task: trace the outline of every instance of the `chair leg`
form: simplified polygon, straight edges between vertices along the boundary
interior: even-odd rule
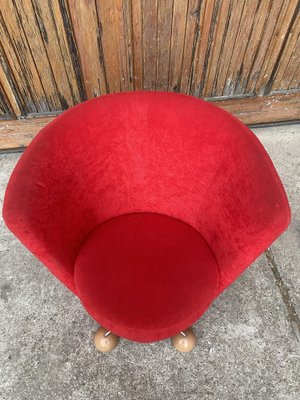
[[[173,337],[172,336],[172,341],[174,348],[180,352],[189,352],[193,350],[196,344],[196,338],[192,328],[188,328],[188,329],[179,333]]]
[[[119,337],[114,334],[103,327],[100,327],[97,331],[94,336],[94,343],[97,350],[101,352],[109,352],[116,348],[119,342]]]

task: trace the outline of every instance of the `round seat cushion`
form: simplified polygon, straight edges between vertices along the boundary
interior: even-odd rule
[[[215,296],[219,276],[217,263],[211,249],[199,233],[189,225],[174,218],[154,213],[132,213],[113,218],[97,226],[89,235],[81,247],[75,265],[74,277],[77,292],[83,304],[97,322],[121,336],[133,340],[144,342],[159,340],[171,336],[185,329],[201,316]]]

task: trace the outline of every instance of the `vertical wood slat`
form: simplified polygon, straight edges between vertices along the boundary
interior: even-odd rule
[[[119,66],[119,61],[116,37],[115,30],[116,32],[115,21],[115,15],[113,6],[111,6],[110,2],[97,1],[96,3],[99,17],[100,29],[100,35],[103,48],[105,63],[106,74],[108,90],[110,93],[117,92],[121,90],[121,81]]]
[[[293,77],[290,82],[289,85],[289,89],[299,89],[300,83],[300,61],[298,58],[298,65],[295,69]]]
[[[55,80],[44,45],[38,25],[36,21],[35,15],[31,1],[14,0],[15,5],[18,18],[22,25],[28,46],[29,51],[31,55],[38,74],[48,104],[49,110],[58,110],[62,108]]]
[[[214,44],[207,68],[207,78],[204,84],[204,91],[203,93],[205,97],[213,97],[215,94],[214,87],[218,69],[219,66],[218,61],[220,61],[220,54],[224,45],[225,31],[227,24],[229,16],[229,12],[231,0],[222,0],[218,15],[218,20],[215,33],[215,37],[218,38],[214,43]]]
[[[25,102],[25,108],[30,112],[45,112],[49,111],[49,107],[46,98],[39,76],[20,22],[16,14],[17,10],[11,0],[0,0],[0,31],[1,43],[12,72],[17,82]]]
[[[256,84],[256,92],[259,94],[265,94],[268,89],[272,75],[275,66],[281,50],[283,43],[288,31],[289,26],[291,22],[297,7],[297,2],[290,1],[284,2],[279,16],[277,20],[275,30],[270,44],[267,49],[265,57],[265,61],[262,67],[258,80]]]
[[[86,94],[84,89],[76,45],[67,4],[65,0],[47,0],[49,5],[49,9],[51,13],[53,21],[55,22],[55,27],[59,45],[61,51],[62,57],[61,61],[65,67],[65,68],[73,98],[74,104],[76,104],[86,99]],[[41,3],[41,8],[44,3],[44,0],[39,0]]]
[[[230,13],[229,14],[229,19],[228,28],[225,34],[225,38],[222,50],[220,54],[221,60],[219,63],[219,68],[217,77],[216,82],[216,91],[215,95],[218,96],[227,95],[227,87],[231,82],[227,83],[226,79],[231,60],[231,57],[234,52],[235,41],[240,25],[241,18],[243,11],[245,1],[236,0],[232,0]]]
[[[146,90],[156,90],[157,70],[157,33],[158,25],[157,27],[158,16],[157,12],[158,0],[143,0],[143,53],[144,71],[143,88]]]
[[[64,109],[83,100],[78,88],[78,83],[66,38],[65,28],[60,7],[64,1],[55,0],[51,1],[34,0],[27,2],[17,0],[13,1],[9,0],[4,8],[4,0],[0,0],[1,18],[0,22],[1,42],[11,69],[13,78],[17,83],[20,95],[24,102],[23,107],[26,113],[46,112]],[[19,115],[12,98],[11,105],[17,115]]]
[[[197,43],[199,32],[199,26],[200,4],[200,0],[189,0],[188,3],[186,22],[185,38],[183,51],[182,68],[180,87],[180,92],[188,94],[190,87],[190,81],[192,69],[195,53],[195,47]]]
[[[300,60],[299,56],[300,52],[300,35],[296,44],[290,58],[287,66],[284,72],[282,79],[278,81],[277,85],[273,85],[274,89],[285,90],[292,88],[299,88],[300,76],[299,66]],[[293,82],[292,84],[294,78],[296,78],[297,79],[294,85]]]
[[[173,11],[172,32],[170,48],[170,55],[169,74],[168,89],[171,91],[178,92],[180,91],[181,81],[182,65],[183,61],[184,45],[186,26],[187,11],[188,1],[174,0]]]
[[[8,113],[12,116],[18,117],[22,115],[22,112],[19,106],[18,100],[20,100],[16,98],[16,90],[15,85],[11,82],[12,77],[8,75],[10,75],[8,70],[5,70],[4,65],[7,69],[7,66],[4,60],[4,57],[2,53],[2,49],[0,47],[0,86],[2,94],[2,97],[7,99],[8,107],[12,111]]]
[[[3,88],[0,81],[0,120],[3,119],[7,119],[12,117],[13,113],[10,107],[9,101],[8,101]]]
[[[208,40],[213,16],[213,12],[215,5],[215,0],[205,1],[200,3],[201,5],[199,12],[198,22],[199,26],[199,30],[196,43],[195,44],[195,54],[192,67],[190,93],[196,96],[199,96],[201,91],[202,79],[204,68],[205,57],[208,45]]]
[[[82,100],[78,85],[77,79],[71,57],[71,51],[68,45],[64,28],[64,24],[59,5],[57,0],[48,1],[42,0],[32,0],[34,11],[43,40],[48,59],[56,82],[57,92],[63,107],[63,109],[78,103]]]
[[[169,75],[170,59],[172,28],[173,6],[174,0],[158,0],[158,10],[157,47],[157,71],[156,86],[156,90],[160,90],[167,91],[168,89]]]
[[[284,4],[285,0],[274,0],[270,2],[270,8],[266,12],[267,15],[265,24],[263,30],[262,35],[259,46],[255,55],[254,63],[253,63],[245,91],[251,93],[255,93],[257,87],[257,83],[266,62],[266,55],[271,42],[278,18],[280,17],[281,11]]]
[[[229,96],[234,94],[235,88],[239,81],[241,73],[243,69],[243,60],[251,32],[255,17],[258,3],[258,0],[245,0],[239,24],[239,27],[234,39],[233,49],[227,73],[225,85],[223,92],[224,96]]]
[[[119,70],[120,78],[120,91],[127,91],[131,89],[131,81],[132,79],[130,65],[129,61],[130,57],[129,55],[131,47],[131,38],[129,33],[131,28],[128,25],[129,22],[128,13],[130,9],[129,0],[114,0],[114,24],[116,44],[116,51],[118,55]]]
[[[131,0],[123,0],[123,5],[122,10],[124,23],[123,21],[123,27],[121,33],[122,50],[121,55],[123,67],[122,67],[125,72],[126,70],[126,76],[125,81],[123,86],[123,90],[133,90],[134,85],[133,80],[133,35],[132,30],[133,32],[132,21],[132,5]]]
[[[92,98],[101,94],[107,93],[102,46],[100,36],[100,28],[98,22],[98,18],[96,6],[94,0],[82,1],[72,0],[68,0],[68,3],[75,36],[78,48],[84,83],[88,98]]]
[[[143,11],[142,6],[143,0],[131,0],[132,25],[132,37],[133,53],[132,57],[133,71],[133,90],[141,90],[143,87]]]
[[[237,81],[234,93],[238,95],[245,93],[253,93],[253,90],[246,90],[248,81],[255,78],[255,74],[253,75],[251,77],[252,69],[255,65],[256,57],[258,54],[260,46],[262,42],[263,33],[265,28],[266,22],[269,16],[269,11],[271,7],[271,2],[274,0],[263,0],[265,1],[260,1],[255,15],[252,31],[249,37],[242,64],[243,66],[242,71],[240,72],[238,81]],[[256,75],[260,72],[258,71]]]
[[[288,89],[290,83],[293,78],[294,72],[297,68],[299,60],[300,50],[300,13],[298,13],[295,18],[293,25],[289,31],[285,47],[282,53],[281,57],[280,62],[274,77],[271,90],[281,90]]]
[[[130,9],[129,0],[114,0],[113,3],[96,0],[96,3],[99,17],[101,36],[105,65],[107,84],[109,92],[115,92],[129,90],[132,86],[132,79],[131,64],[128,59],[132,60],[132,54],[127,52],[131,44],[131,37],[126,36],[131,28],[127,25],[131,23],[130,18],[126,13],[128,13]],[[126,11],[124,16],[124,10]]]

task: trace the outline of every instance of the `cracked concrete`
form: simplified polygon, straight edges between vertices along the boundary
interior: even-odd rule
[[[270,130],[261,128],[254,130],[264,145],[270,155],[286,189],[288,198],[291,206],[292,216],[291,223],[288,230],[272,245],[272,252],[277,263],[280,274],[289,289],[290,296],[299,316],[300,314],[300,275],[299,271],[300,265],[300,173],[300,124],[274,127]]]
[[[270,247],[265,253],[267,258],[269,262],[269,265],[276,281],[276,283],[281,293],[282,299],[286,307],[288,314],[288,319],[292,326],[296,338],[300,343],[300,320],[292,300],[289,294],[289,290],[282,278],[280,274],[279,269],[274,257],[274,256],[272,251]]]
[[[191,354],[180,354],[175,351],[168,340],[150,344],[138,344],[122,339],[119,346],[112,354],[101,354],[96,352],[91,339],[97,325],[84,310],[79,301],[48,272],[14,237],[0,220],[0,400],[49,399],[91,400],[102,399],[139,400],[199,400],[242,400],[246,399],[265,400],[295,400],[300,398],[300,333],[299,328],[300,294],[300,203],[300,124],[287,126],[260,128],[255,131],[267,149],[285,185],[292,209],[292,222],[288,230],[214,302],[208,311],[194,326],[199,344]],[[0,207],[8,178],[20,154],[0,155]]]

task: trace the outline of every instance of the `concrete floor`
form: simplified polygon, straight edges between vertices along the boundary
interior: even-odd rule
[[[254,129],[272,158],[285,185],[292,209],[292,222],[288,230],[229,288],[214,302],[208,311],[195,325],[195,331],[198,338],[197,348],[190,354],[180,354],[172,348],[169,340],[151,344],[138,344],[123,339],[115,351],[109,354],[96,353],[91,336],[98,326],[81,306],[80,302],[41,265],[18,241],[7,229],[1,219],[0,227],[0,400],[7,400],[49,400],[94,400],[98,399],[143,400],[225,400],[262,399],[295,400],[300,398],[300,205],[300,125],[285,126]],[[0,155],[0,207],[9,175],[21,154]]]

